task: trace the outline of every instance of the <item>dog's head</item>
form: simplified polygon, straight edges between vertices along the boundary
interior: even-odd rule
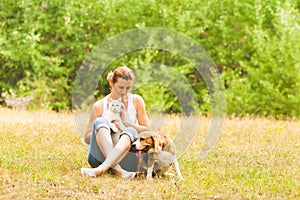
[[[152,131],[147,131],[140,133],[136,141],[132,144],[135,149],[136,149],[138,157],[142,153],[150,153],[154,152],[155,153],[159,153],[162,149],[163,143],[161,140],[161,138],[158,132]]]

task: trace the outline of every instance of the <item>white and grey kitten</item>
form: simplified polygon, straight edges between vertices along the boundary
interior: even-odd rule
[[[109,103],[108,108],[105,114],[104,118],[107,119],[113,132],[118,132],[119,129],[122,131],[125,129],[125,125],[122,122],[120,114],[122,106],[122,102],[118,100],[114,100],[112,99]],[[113,122],[118,121],[119,127],[119,128],[113,123]]]

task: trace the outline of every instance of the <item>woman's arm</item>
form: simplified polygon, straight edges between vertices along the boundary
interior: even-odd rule
[[[132,127],[136,129],[138,133],[149,130],[150,126],[150,121],[147,115],[146,110],[145,104],[144,101],[141,96],[134,94],[133,99],[135,108],[137,112],[137,116],[138,124],[133,123],[130,121],[126,121],[126,120],[123,122],[125,126]]]
[[[103,110],[103,102],[102,100],[98,100],[100,101],[95,102],[93,106],[89,121],[88,125],[87,125],[85,133],[84,138],[85,143],[90,144],[91,132],[92,132],[93,124],[96,118],[102,116]]]

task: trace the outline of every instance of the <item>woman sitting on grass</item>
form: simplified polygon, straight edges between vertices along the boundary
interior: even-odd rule
[[[138,133],[148,130],[149,124],[149,119],[146,113],[144,101],[141,96],[135,94],[129,93],[134,81],[134,74],[128,67],[120,67],[109,73],[107,78],[109,82],[111,91],[109,94],[102,99],[95,102],[86,131],[84,139],[86,143],[90,144],[90,148],[88,156],[88,161],[92,168],[82,168],[81,171],[83,176],[88,176],[95,177],[103,174],[111,168],[114,173],[123,177],[124,178],[131,178],[135,176],[135,174],[137,163],[137,159],[134,153],[127,153],[133,151],[131,144],[136,140]],[[104,118],[108,104],[111,99],[120,99],[124,106],[121,112],[121,119],[126,128],[122,131],[118,132],[114,132],[110,129],[109,122]],[[119,122],[114,122],[117,127]]]

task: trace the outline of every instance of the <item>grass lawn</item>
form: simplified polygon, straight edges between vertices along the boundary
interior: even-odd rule
[[[22,111],[0,108],[0,199],[152,199],[287,199],[300,199],[300,125],[299,121],[290,120],[286,121],[263,118],[226,118],[222,132],[217,144],[211,153],[203,159],[198,159],[201,145],[209,125],[210,119],[200,117],[197,135],[192,144],[179,158],[180,167],[185,180],[180,182],[173,175],[150,181],[139,178],[124,180],[111,174],[106,174],[97,178],[82,177],[80,173],[80,167],[88,167],[87,158],[88,147],[82,144],[80,137],[76,130],[72,113],[58,113],[46,111]],[[171,116],[164,130],[176,130],[177,116]],[[175,174],[173,170],[169,170],[171,174]]]

